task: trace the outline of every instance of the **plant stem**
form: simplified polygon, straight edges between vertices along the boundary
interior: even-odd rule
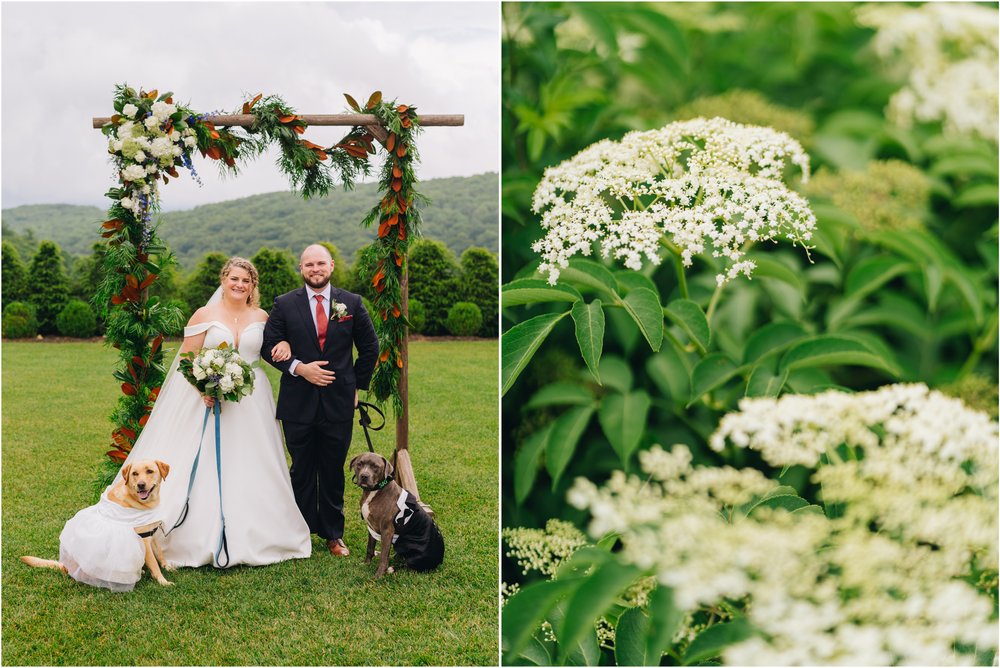
[[[678,286],[682,299],[689,299],[689,294],[683,264],[679,250],[672,242],[665,238],[661,237],[660,244],[667,249],[671,254],[677,276]]]
[[[719,284],[716,288],[710,300],[708,308],[706,312],[706,318],[710,325],[713,317],[713,316],[723,289],[723,284]]]

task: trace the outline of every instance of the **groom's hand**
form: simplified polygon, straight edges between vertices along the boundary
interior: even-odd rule
[[[355,391],[354,404],[354,406],[356,409],[359,403],[359,396],[357,388]]]
[[[326,386],[332,383],[335,379],[335,372],[322,368],[330,362],[324,360],[319,360],[307,364],[301,363],[295,368],[295,374],[304,378],[309,382],[318,386]]]

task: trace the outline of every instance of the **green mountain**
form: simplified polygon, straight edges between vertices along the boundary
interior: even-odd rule
[[[362,184],[353,191],[332,190],[330,196],[306,201],[292,192],[277,192],[196,207],[190,210],[168,212],[160,215],[160,236],[175,253],[183,271],[190,271],[207,251],[250,257],[262,246],[290,249],[296,255],[305,246],[316,241],[329,241],[335,244],[347,258],[374,238],[375,230],[363,228],[359,223],[378,200],[376,184]],[[457,255],[470,246],[483,247],[497,254],[499,217],[497,172],[471,176],[436,179],[418,182],[418,190],[432,201],[422,209],[424,236],[444,242]],[[56,241],[67,255],[88,255],[93,242],[100,240],[99,227],[106,213],[96,207],[64,205],[27,205],[0,211],[4,230],[22,234],[32,229],[35,238]]]

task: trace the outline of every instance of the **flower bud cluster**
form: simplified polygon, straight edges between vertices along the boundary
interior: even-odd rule
[[[767,128],[739,124],[720,118],[674,122],[658,130],[627,133],[620,141],[602,140],[557,166],[548,168],[534,194],[533,207],[547,233],[531,247],[543,257],[539,269],[553,284],[573,255],[590,255],[599,241],[601,255],[621,260],[629,269],[640,270],[644,261],[659,264],[661,243],[669,243],[678,248],[685,266],[690,266],[695,255],[705,252],[724,260],[725,270],[715,278],[720,285],[740,274],[749,276],[755,265],[743,255],[751,244],[783,238],[806,246],[817,221],[806,200],[786,186],[782,179],[792,164],[808,179],[809,161],[800,144],[786,134]]]

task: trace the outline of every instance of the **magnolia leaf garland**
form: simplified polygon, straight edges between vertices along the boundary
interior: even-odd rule
[[[159,186],[179,177],[182,168],[201,184],[192,160],[194,151],[219,163],[222,173],[239,174],[237,165],[257,156],[276,143],[280,149],[279,168],[305,198],[326,195],[336,180],[349,190],[359,176],[369,174],[369,156],[375,153],[374,137],[366,127],[356,127],[334,146],[325,148],[302,138],[307,126],[289,105],[277,96],[258,95],[242,104],[242,113],[256,116],[251,128],[216,127],[211,118],[219,114],[202,114],[174,102],[172,92],[142,91],[123,84],[115,87],[114,116],[101,130],[110,143],[108,148],[120,183],[105,194],[112,201],[100,233],[106,241],[102,281],[92,301],[106,323],[106,340],[121,353],[113,376],[121,382],[122,395],[110,418],[115,425],[108,457],[119,462],[127,457],[148,419],[165,374],[163,343],[165,333],[179,331],[183,321],[179,310],[149,296],[149,288],[174,259],[158,237],[152,215],[159,210]],[[394,123],[386,123],[408,148],[392,153],[389,162],[400,163],[410,149],[405,177],[397,177],[408,185],[396,203],[397,211],[405,211],[412,198],[412,132],[416,122],[405,110],[395,113]],[[390,111],[377,93],[368,103],[385,123]]]
[[[403,409],[399,383],[405,361],[404,345],[409,325],[402,293],[402,284],[411,240],[419,235],[421,219],[420,206],[428,200],[415,190],[416,180],[414,166],[419,160],[414,140],[420,130],[415,106],[382,101],[381,92],[376,92],[370,97],[367,105],[362,110],[350,96],[345,96],[356,111],[375,115],[388,133],[383,143],[387,154],[378,183],[383,197],[370,211],[362,223],[367,227],[378,224],[376,240],[369,246],[362,259],[362,272],[372,277],[374,320],[379,339],[380,353],[370,387],[380,403],[392,398],[395,414],[400,415]]]

